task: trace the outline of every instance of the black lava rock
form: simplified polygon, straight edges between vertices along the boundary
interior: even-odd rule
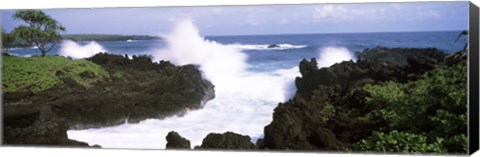
[[[109,73],[109,77],[101,78],[97,81],[87,86],[79,83],[69,77],[60,77],[63,84],[37,93],[26,92],[4,93],[2,108],[4,119],[4,144],[49,144],[64,145],[78,144],[66,139],[66,130],[71,129],[80,129],[110,126],[128,123],[135,123],[148,118],[162,118],[182,113],[186,110],[202,108],[205,103],[215,97],[214,86],[211,82],[203,78],[201,73],[195,65],[176,66],[167,61],[154,62],[147,56],[134,56],[132,60],[126,56],[101,53],[87,59],[99,65]],[[82,73],[80,77],[95,77],[90,73]]]
[[[185,138],[180,136],[177,132],[173,131],[170,131],[166,137],[167,142],[166,147],[166,149],[190,149],[190,141]]]
[[[211,133],[209,134],[203,139],[202,144],[198,149],[244,149],[242,150],[250,149],[254,149],[254,144],[250,142],[251,138],[248,136],[246,136],[238,134],[231,132],[227,132],[222,134],[215,133]]]

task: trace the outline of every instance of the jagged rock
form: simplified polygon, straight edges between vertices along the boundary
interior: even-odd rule
[[[373,49],[367,49],[360,53],[356,62],[346,61],[327,67],[319,69],[315,58],[300,61],[299,70],[302,76],[295,79],[297,90],[294,98],[278,105],[274,110],[272,122],[264,128],[264,138],[262,146],[266,149],[325,150],[333,151],[346,150],[350,144],[370,136],[374,129],[382,129],[386,127],[384,120],[368,121],[361,117],[371,111],[365,104],[365,98],[369,95],[361,88],[366,84],[375,84],[390,81],[405,83],[420,78],[422,74],[444,63],[446,54],[434,48],[420,49],[410,49],[377,47]],[[451,58],[455,58],[454,54]]]
[[[50,111],[48,107],[43,107],[33,108],[21,106],[16,106],[16,108],[8,108],[4,111],[3,136],[3,144],[10,145],[22,145],[26,144],[43,145],[77,146],[82,147],[87,147],[90,146],[86,143],[68,139],[66,132],[68,128],[67,124],[62,119],[55,116],[53,112]]]
[[[264,140],[262,139],[257,139],[256,143],[255,144],[255,149],[265,149],[264,142]]]
[[[126,122],[133,123],[149,118],[161,118],[183,112],[185,109],[196,109],[200,108],[208,101],[215,97],[213,84],[207,80],[203,79],[201,73],[195,65],[187,65],[178,67],[168,62],[153,63],[150,58],[143,56],[136,56],[132,59],[119,55],[114,55],[102,53],[94,56],[88,59],[102,67],[113,75],[119,73],[121,78],[113,80],[107,78],[94,84],[89,87],[85,87],[70,78],[62,78],[64,86],[55,87],[32,96],[18,98],[19,94],[6,94],[5,102],[6,106],[17,103],[22,102],[26,105],[34,105],[30,102],[50,106],[52,106],[52,110],[56,115],[65,119],[70,128],[79,129],[109,126],[121,124]]]
[[[203,140],[201,146],[196,148],[197,149],[244,149],[242,150],[249,149],[254,149],[254,144],[250,142],[251,138],[248,136],[246,136],[238,134],[231,132],[227,132],[222,134],[215,133],[211,133],[206,136]]]
[[[96,148],[103,148],[99,145],[95,144],[96,145],[92,145],[91,147]]]
[[[180,136],[177,132],[173,131],[170,131],[166,137],[167,142],[166,147],[166,149],[190,149],[190,141],[185,138]]]
[[[184,112],[185,110],[202,108],[205,103],[215,97],[213,83],[203,78],[201,73],[195,65],[176,66],[166,61],[155,63],[147,56],[134,56],[132,60],[125,56],[102,53],[87,59],[101,66],[110,74],[110,78],[103,78],[87,86],[80,84],[68,77],[60,77],[63,84],[35,94],[27,92],[4,93],[3,112],[7,117],[3,123],[8,124],[4,132],[5,144],[38,144],[49,143],[61,145],[71,141],[59,140],[66,136],[66,129],[80,129],[102,127],[122,124],[126,122],[133,123],[149,118],[162,118]],[[49,115],[39,121],[34,118],[29,118],[19,121],[12,117],[27,115],[46,115],[47,110]],[[44,129],[38,129],[38,127],[47,127],[55,124],[55,127]],[[84,73],[82,77],[91,77],[91,74]],[[57,132],[46,131],[53,128]],[[29,126],[24,128],[18,127],[24,125]],[[53,138],[58,136],[59,139]]]
[[[360,61],[356,62],[350,61],[346,61],[332,65],[331,67],[318,69],[316,59],[314,57],[309,61],[305,59],[301,61],[299,66],[302,77],[298,77],[294,80],[297,88],[297,92],[303,99],[309,99],[314,90],[318,88],[319,85],[329,86],[341,90],[345,91],[349,88],[359,87],[367,83],[380,82],[390,80],[405,81],[404,76],[404,71],[397,64],[379,63],[368,61]]]
[[[434,64],[437,63],[442,62],[446,55],[446,54],[439,50],[435,48],[390,48],[378,46],[372,49],[366,48],[362,53],[356,53],[359,61],[362,60],[366,60],[375,62],[379,63],[388,62],[400,65],[400,66],[404,66],[408,64],[408,59],[418,59],[430,62]]]
[[[271,44],[266,47],[268,48],[276,48],[281,47],[277,44]]]
[[[303,98],[298,97],[285,103],[280,103],[278,107],[275,108],[273,120],[270,124],[265,127],[264,132],[265,134],[263,143],[265,148],[272,149],[279,149],[284,150],[284,149],[307,150],[342,150],[343,148],[341,143],[327,126],[330,121],[335,117],[335,111],[328,105],[327,100],[330,96],[325,95],[316,95],[312,99],[319,100],[309,102],[302,99]],[[317,92],[317,94],[321,94],[323,93]]]

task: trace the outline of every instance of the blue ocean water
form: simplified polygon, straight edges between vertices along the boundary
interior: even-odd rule
[[[191,141],[192,146],[200,145],[204,137],[209,133],[222,133],[229,131],[250,136],[254,144],[257,139],[263,138],[263,128],[272,121],[272,113],[278,104],[289,99],[296,90],[294,83],[295,77],[299,76],[298,65],[301,59],[323,56],[328,53],[326,59],[320,59],[319,64],[333,60],[337,62],[353,58],[347,54],[378,46],[393,47],[407,47],[420,48],[435,47],[447,53],[453,53],[462,49],[466,41],[465,37],[461,38],[458,42],[454,42],[460,32],[423,32],[401,33],[369,33],[347,34],[316,34],[282,35],[228,36],[216,36],[204,37],[209,41],[193,41],[201,38],[195,32],[194,26],[188,26],[178,31],[190,32],[191,34],[180,33],[181,37],[173,35],[173,39],[168,42],[161,40],[129,41],[98,42],[108,53],[136,55],[142,54],[156,56],[163,56],[158,53],[167,53],[172,56],[172,63],[186,61],[201,64],[200,68],[208,79],[215,85],[215,99],[206,103],[202,109],[188,111],[182,116],[174,116],[163,119],[148,119],[135,124],[125,124],[109,127],[67,131],[68,137],[75,140],[87,142],[91,145],[98,144],[105,148],[164,149],[166,142],[165,137],[169,131],[173,130]],[[31,55],[38,54],[35,49],[15,49],[10,52],[20,55]],[[60,48],[56,47],[50,55],[59,53]],[[246,55],[246,71],[243,67],[245,61],[241,58]],[[90,42],[84,42],[79,45],[86,45]],[[230,47],[238,48],[233,51]],[[79,51],[71,50],[76,53]]]
[[[330,47],[339,47],[346,48],[351,52],[362,51],[367,48],[372,48],[378,46],[407,48],[426,48],[435,47],[447,53],[453,53],[462,50],[466,41],[465,37],[460,38],[456,43],[455,40],[461,31],[445,31],[443,32],[405,32],[383,33],[356,33],[334,34],[306,34],[284,35],[255,35],[233,36],[207,36],[206,39],[220,43],[225,45],[229,45],[241,48],[243,52],[248,55],[248,63],[253,66],[249,69],[256,71],[269,71],[282,68],[290,68],[297,65],[300,60],[304,58],[318,57],[318,52],[321,48]],[[96,42],[105,48],[109,53],[118,54],[141,55],[139,54],[153,55],[155,49],[160,49],[166,46],[164,40],[139,40],[137,41],[102,41]],[[39,51],[34,48],[14,48],[9,51],[14,55],[25,56],[39,55]],[[53,55],[58,53],[60,48],[60,43],[48,54]],[[272,48],[267,48],[272,44],[276,44],[280,47]],[[88,42],[80,42],[79,44],[85,44]]]

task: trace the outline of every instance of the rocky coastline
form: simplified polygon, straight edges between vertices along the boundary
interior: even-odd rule
[[[402,85],[425,80],[437,69],[463,68],[466,64],[466,52],[462,51],[449,55],[435,48],[418,49],[414,48],[395,48],[377,47],[356,53],[357,61],[346,61],[324,68],[318,68],[316,58],[302,60],[299,65],[301,76],[296,78],[295,83],[297,90],[293,98],[285,102],[281,102],[274,110],[272,122],[264,128],[264,138],[252,143],[250,137],[231,132],[219,133],[212,133],[206,136],[200,146],[193,146],[197,149],[283,150],[312,151],[316,150],[335,151],[358,151],[364,139],[369,139],[379,131],[383,132],[400,131],[411,132],[412,128],[392,126],[393,122],[386,118],[375,118],[372,111],[381,110],[384,106],[371,104],[372,93],[366,87],[396,83]],[[121,72],[123,76],[101,81],[90,87],[81,86],[72,81],[64,80],[66,87],[58,87],[39,94],[21,92],[4,94],[4,144],[47,144],[88,146],[88,144],[66,139],[65,131],[70,128],[76,129],[116,125],[127,122],[137,122],[146,118],[160,118],[179,113],[186,108],[199,109],[207,101],[214,98],[214,86],[208,81],[201,78],[201,72],[193,65],[178,67],[165,60],[155,64],[146,56],[133,57],[103,54],[86,59],[103,67],[111,74]],[[172,130],[166,137],[168,149],[192,149],[188,140]],[[461,142],[447,142],[454,139],[446,139],[447,143],[441,143],[441,151],[462,153]],[[421,114],[434,117],[445,107],[442,103],[429,106]],[[437,133],[436,125],[421,129],[416,132],[420,135]],[[421,149],[427,152],[440,150]],[[458,115],[464,110],[460,105]],[[459,133],[458,129],[448,133]],[[451,136],[462,136],[462,132]],[[456,148],[443,148],[450,145]],[[455,84],[462,84],[457,80]]]
[[[104,77],[89,85],[83,85],[68,77],[63,77],[61,71],[55,74],[62,79],[62,84],[47,90],[36,93],[26,90],[3,93],[3,102],[4,130],[3,143],[7,145],[14,144],[29,144],[36,145],[51,144],[64,145],[79,144],[67,138],[66,133],[67,129],[80,129],[110,126],[126,123],[135,123],[148,118],[162,118],[178,114],[188,109],[199,109],[208,101],[215,97],[213,84],[202,78],[201,73],[195,65],[176,66],[166,61],[155,63],[147,56],[133,56],[130,60],[128,56],[115,55],[104,53],[100,53],[86,60],[99,65],[109,73],[111,77]],[[96,75],[87,71],[80,74],[82,78],[94,78]],[[86,145],[84,142],[79,145]]]
[[[258,139],[255,144],[248,142],[249,138],[240,139],[241,135],[230,132],[209,134],[203,141],[201,146],[194,147],[198,149],[207,146],[211,149],[236,149],[240,148],[244,150],[253,149],[258,151],[267,150],[312,151],[336,151],[340,152],[371,151],[359,145],[363,144],[366,139],[370,139],[380,131],[397,133],[397,129],[405,132],[409,129],[391,128],[388,120],[380,118],[376,119],[367,119],[377,108],[368,105],[367,101],[371,94],[362,88],[366,85],[382,85],[389,82],[405,83],[414,82],[428,77],[428,73],[436,69],[457,67],[464,68],[466,64],[466,52],[462,51],[448,55],[435,48],[418,49],[408,48],[393,48],[377,47],[372,49],[367,49],[362,52],[357,53],[358,60],[356,62],[350,61],[345,61],[326,68],[318,68],[315,58],[301,61],[299,66],[302,76],[297,78],[295,82],[297,89],[295,96],[286,102],[280,103],[274,110],[272,122],[264,128],[264,139]],[[416,141],[408,141],[413,148],[415,144],[428,147],[420,149],[412,148],[402,148],[383,150],[392,152],[455,153],[465,153],[467,143],[463,141],[437,143],[433,145]],[[461,130],[467,127],[459,125],[452,133],[459,137],[465,136]],[[435,109],[430,106],[423,116],[434,116],[435,110],[441,110],[437,105]],[[435,134],[436,130],[429,128],[420,128],[428,134]],[[418,131],[418,135],[412,137],[424,136]],[[466,104],[458,108],[461,109],[466,108]],[[447,141],[452,140],[447,137]],[[381,146],[385,147],[388,143]],[[411,135],[407,133],[403,135]]]

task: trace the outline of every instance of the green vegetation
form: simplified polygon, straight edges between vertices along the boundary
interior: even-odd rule
[[[302,76],[295,79],[297,91],[293,99],[280,104],[275,108],[272,122],[265,127],[264,134],[263,147],[270,149],[316,150],[369,152],[420,153],[441,153],[464,154],[468,152],[467,127],[467,55],[465,51],[461,51],[449,56],[436,49],[429,48],[425,49],[393,48],[378,47],[369,50],[365,50],[356,62],[347,61],[333,65],[327,68],[318,69],[316,59],[302,60],[299,67]],[[401,55],[403,59],[397,60],[397,55]]]
[[[59,56],[35,57],[26,58],[11,56],[3,56],[3,81],[2,86],[3,88],[2,93],[9,92],[29,90],[35,93],[46,90],[58,85],[64,85],[63,79],[72,79],[78,83],[86,86],[104,77],[108,77],[108,74],[98,65],[86,60],[72,60]]]
[[[419,152],[430,152],[441,153],[448,152],[463,153],[467,151],[468,145],[466,138],[467,128],[467,68],[465,64],[459,64],[451,67],[447,66],[439,67],[425,74],[422,79],[416,81],[403,84],[390,81],[383,84],[371,85],[367,85],[362,88],[370,94],[365,101],[367,106],[374,108],[367,116],[369,120],[374,121],[382,120],[386,122],[389,126],[378,131],[387,132],[394,128],[390,134],[376,133],[356,145],[359,151],[396,151]],[[404,147],[400,147],[389,140],[403,140]],[[405,145],[408,143],[414,144],[418,146]],[[411,139],[415,141],[407,141]]]
[[[39,10],[19,10],[12,16],[15,20],[19,19],[24,21],[29,26],[22,25],[18,26],[13,30],[13,34],[23,39],[37,47],[41,52],[42,57],[51,50],[55,47],[56,43],[61,39],[59,32],[61,31],[65,31],[65,27],[59,24],[56,20],[45,14]]]
[[[12,33],[8,33],[4,30],[2,29],[1,37],[2,39],[2,48],[5,49],[5,53],[8,53],[8,49],[14,47],[32,47],[32,44],[25,41],[25,40],[18,37],[14,34]]]
[[[76,41],[117,41],[136,40],[149,40],[160,39],[159,37],[143,35],[122,35],[102,34],[72,34],[70,35],[62,35],[62,38],[65,39]]]
[[[435,141],[431,143],[427,143],[427,137],[425,136],[408,133],[400,132],[395,130],[387,134],[380,132],[374,132],[373,135],[366,139],[362,140],[353,147],[358,150],[366,151],[387,152],[399,152],[410,153],[429,152],[446,153],[446,149],[442,145],[443,139],[439,138]]]
[[[15,36],[10,33],[6,33],[2,28],[1,32],[2,48],[6,49],[5,50],[5,53],[8,53],[9,45],[10,47],[13,43],[15,39]]]

